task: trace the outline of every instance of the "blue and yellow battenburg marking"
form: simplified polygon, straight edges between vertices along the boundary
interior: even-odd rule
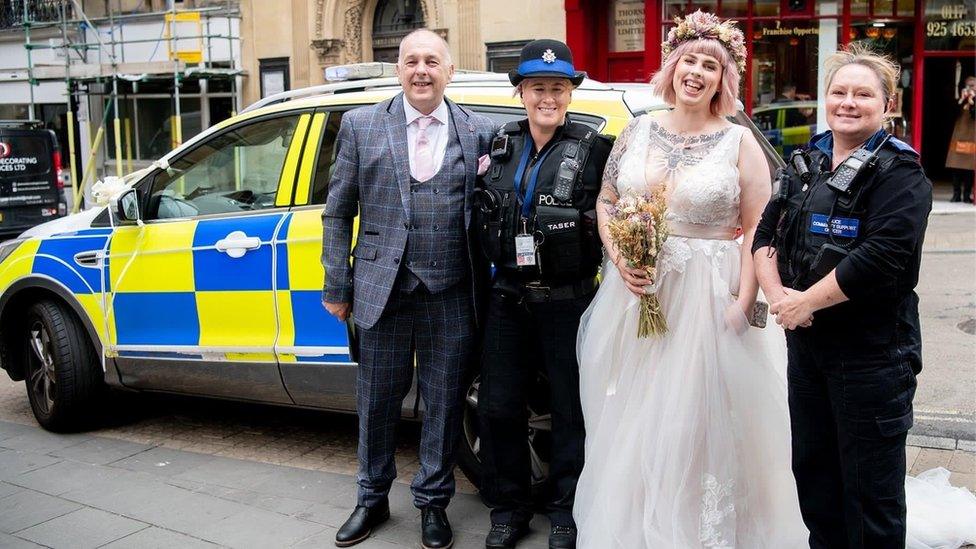
[[[0,271],[0,289],[28,275],[46,276],[65,286],[84,308],[110,356],[263,362],[303,362],[350,363],[346,327],[327,314],[322,305],[321,225],[320,208],[311,208],[289,211],[282,209],[269,212],[249,212],[236,216],[185,220],[110,228],[88,229],[24,242],[4,261]],[[302,114],[280,176],[276,206],[308,202],[315,160],[326,119],[326,114]],[[260,245],[235,258],[217,249],[217,244],[236,231],[260,241]]]
[[[328,315],[322,306],[321,225],[319,210],[295,211],[150,225],[119,229],[130,232],[112,243],[110,253],[112,300],[110,333],[122,356],[169,356],[177,349],[184,349],[179,358],[190,358],[208,349],[225,353],[224,359],[253,362],[349,362],[346,328]],[[216,249],[216,243],[237,230],[260,240],[261,245],[236,259]]]
[[[17,280],[29,276],[39,276],[55,281],[71,293],[89,318],[99,338],[105,341],[104,310],[102,304],[102,290],[104,282],[100,275],[100,263],[105,255],[106,245],[111,234],[111,229],[88,229],[53,235],[43,240],[33,239],[23,242],[4,262],[0,274],[0,288],[6,288]]]
[[[234,217],[119,227],[81,231],[26,241],[6,259],[0,272],[0,287],[6,287],[24,276],[43,276],[58,282],[73,294],[88,315],[101,340],[121,356],[154,358],[213,359],[215,352],[224,354],[222,360],[349,363],[346,327],[328,315],[322,306],[321,221],[318,208],[295,212],[275,212]],[[260,239],[260,246],[235,259],[216,249],[216,243],[235,230]]]

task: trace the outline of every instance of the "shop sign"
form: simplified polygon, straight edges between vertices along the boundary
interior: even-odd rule
[[[937,1],[929,0],[925,11],[926,17],[925,25],[926,39],[926,49],[933,50],[947,50],[962,49],[967,41],[971,45],[976,35],[976,22],[973,18],[974,1]]]
[[[611,52],[631,52],[644,50],[645,23],[644,0],[617,0],[613,2],[612,23]]]
[[[780,21],[776,21],[776,27],[766,27],[761,29],[762,35],[764,37],[779,37],[783,36],[800,37],[815,35],[819,35],[819,27],[782,27]]]

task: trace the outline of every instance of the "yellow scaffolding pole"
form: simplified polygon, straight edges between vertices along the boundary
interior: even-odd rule
[[[104,134],[104,125],[100,125],[97,130],[89,156],[86,162],[86,166],[78,191],[74,197],[74,203],[72,211],[74,213],[78,212],[81,202],[86,184],[95,167],[95,157],[101,144]]]
[[[130,118],[125,118],[124,121],[125,136],[126,150],[127,173],[132,173],[133,169],[132,160],[131,126],[131,122]]]
[[[74,111],[69,108],[67,114],[67,122],[68,140],[70,175],[72,194],[73,197],[77,197],[79,192],[79,183],[75,156],[76,152],[75,147],[75,142],[76,138],[74,129],[75,121]]]
[[[123,160],[122,153],[121,121],[116,112],[113,122],[114,136],[115,141],[116,173],[117,177],[122,177],[124,174],[122,170],[122,164]]]

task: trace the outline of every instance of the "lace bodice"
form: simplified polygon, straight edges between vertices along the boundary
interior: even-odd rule
[[[684,139],[667,131],[647,114],[630,123],[618,139],[604,172],[603,185],[613,187],[617,195],[642,194],[662,185],[666,190],[668,205],[667,219],[672,228],[672,235],[666,240],[657,262],[657,274],[652,291],[671,273],[683,273],[688,260],[696,253],[706,256],[717,265],[728,251],[739,246],[735,240],[680,237],[675,229],[680,224],[710,228],[729,234],[739,225],[739,200],[740,194],[738,162],[739,145],[746,128],[734,125],[714,133]],[[731,280],[725,281],[716,278],[712,287],[716,293],[725,294],[738,289],[738,271]]]
[[[622,142],[615,149],[616,156],[608,164],[608,172],[604,179],[605,183],[614,183],[618,195],[645,193],[658,186],[664,186],[668,195],[668,219],[672,221],[722,227],[736,227],[739,222],[739,172],[737,167],[739,146],[745,127],[734,125],[715,133],[684,139],[667,131],[649,115],[644,115],[631,123],[620,138]]]

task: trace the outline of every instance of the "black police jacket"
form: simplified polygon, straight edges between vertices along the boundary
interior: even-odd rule
[[[806,188],[790,167],[788,182],[791,188],[783,200],[771,199],[761,218],[753,244],[753,252],[768,246],[776,249],[779,274],[785,286],[804,291],[833,270],[840,288],[850,301],[816,312],[812,327],[797,331],[817,338],[825,346],[856,349],[879,345],[898,350],[919,368],[921,339],[918,315],[918,298],[913,288],[917,285],[923,239],[932,202],[932,186],[920,166],[917,153],[900,140],[889,139],[879,151],[876,167],[861,178],[848,197],[829,187],[827,182],[831,175],[832,135],[827,132],[813,137],[808,148],[811,176]],[[865,145],[871,151],[888,135],[880,130]]]
[[[573,122],[568,118],[541,150],[531,149],[518,186],[515,181],[525,146],[531,141],[527,119],[509,123],[502,127],[493,143],[491,163],[487,173],[480,178],[476,196],[477,236],[482,253],[494,264],[500,276],[520,280],[540,280],[553,284],[566,283],[597,275],[602,254],[595,209],[603,172],[614,138],[598,133],[589,126]],[[537,247],[536,266],[517,266],[514,237],[523,232],[533,235]],[[554,191],[560,166],[568,158],[580,161],[573,178],[570,200],[560,200]],[[537,170],[536,183],[530,197],[524,196],[531,184],[532,174]],[[528,199],[527,214],[523,216],[522,203]]]

